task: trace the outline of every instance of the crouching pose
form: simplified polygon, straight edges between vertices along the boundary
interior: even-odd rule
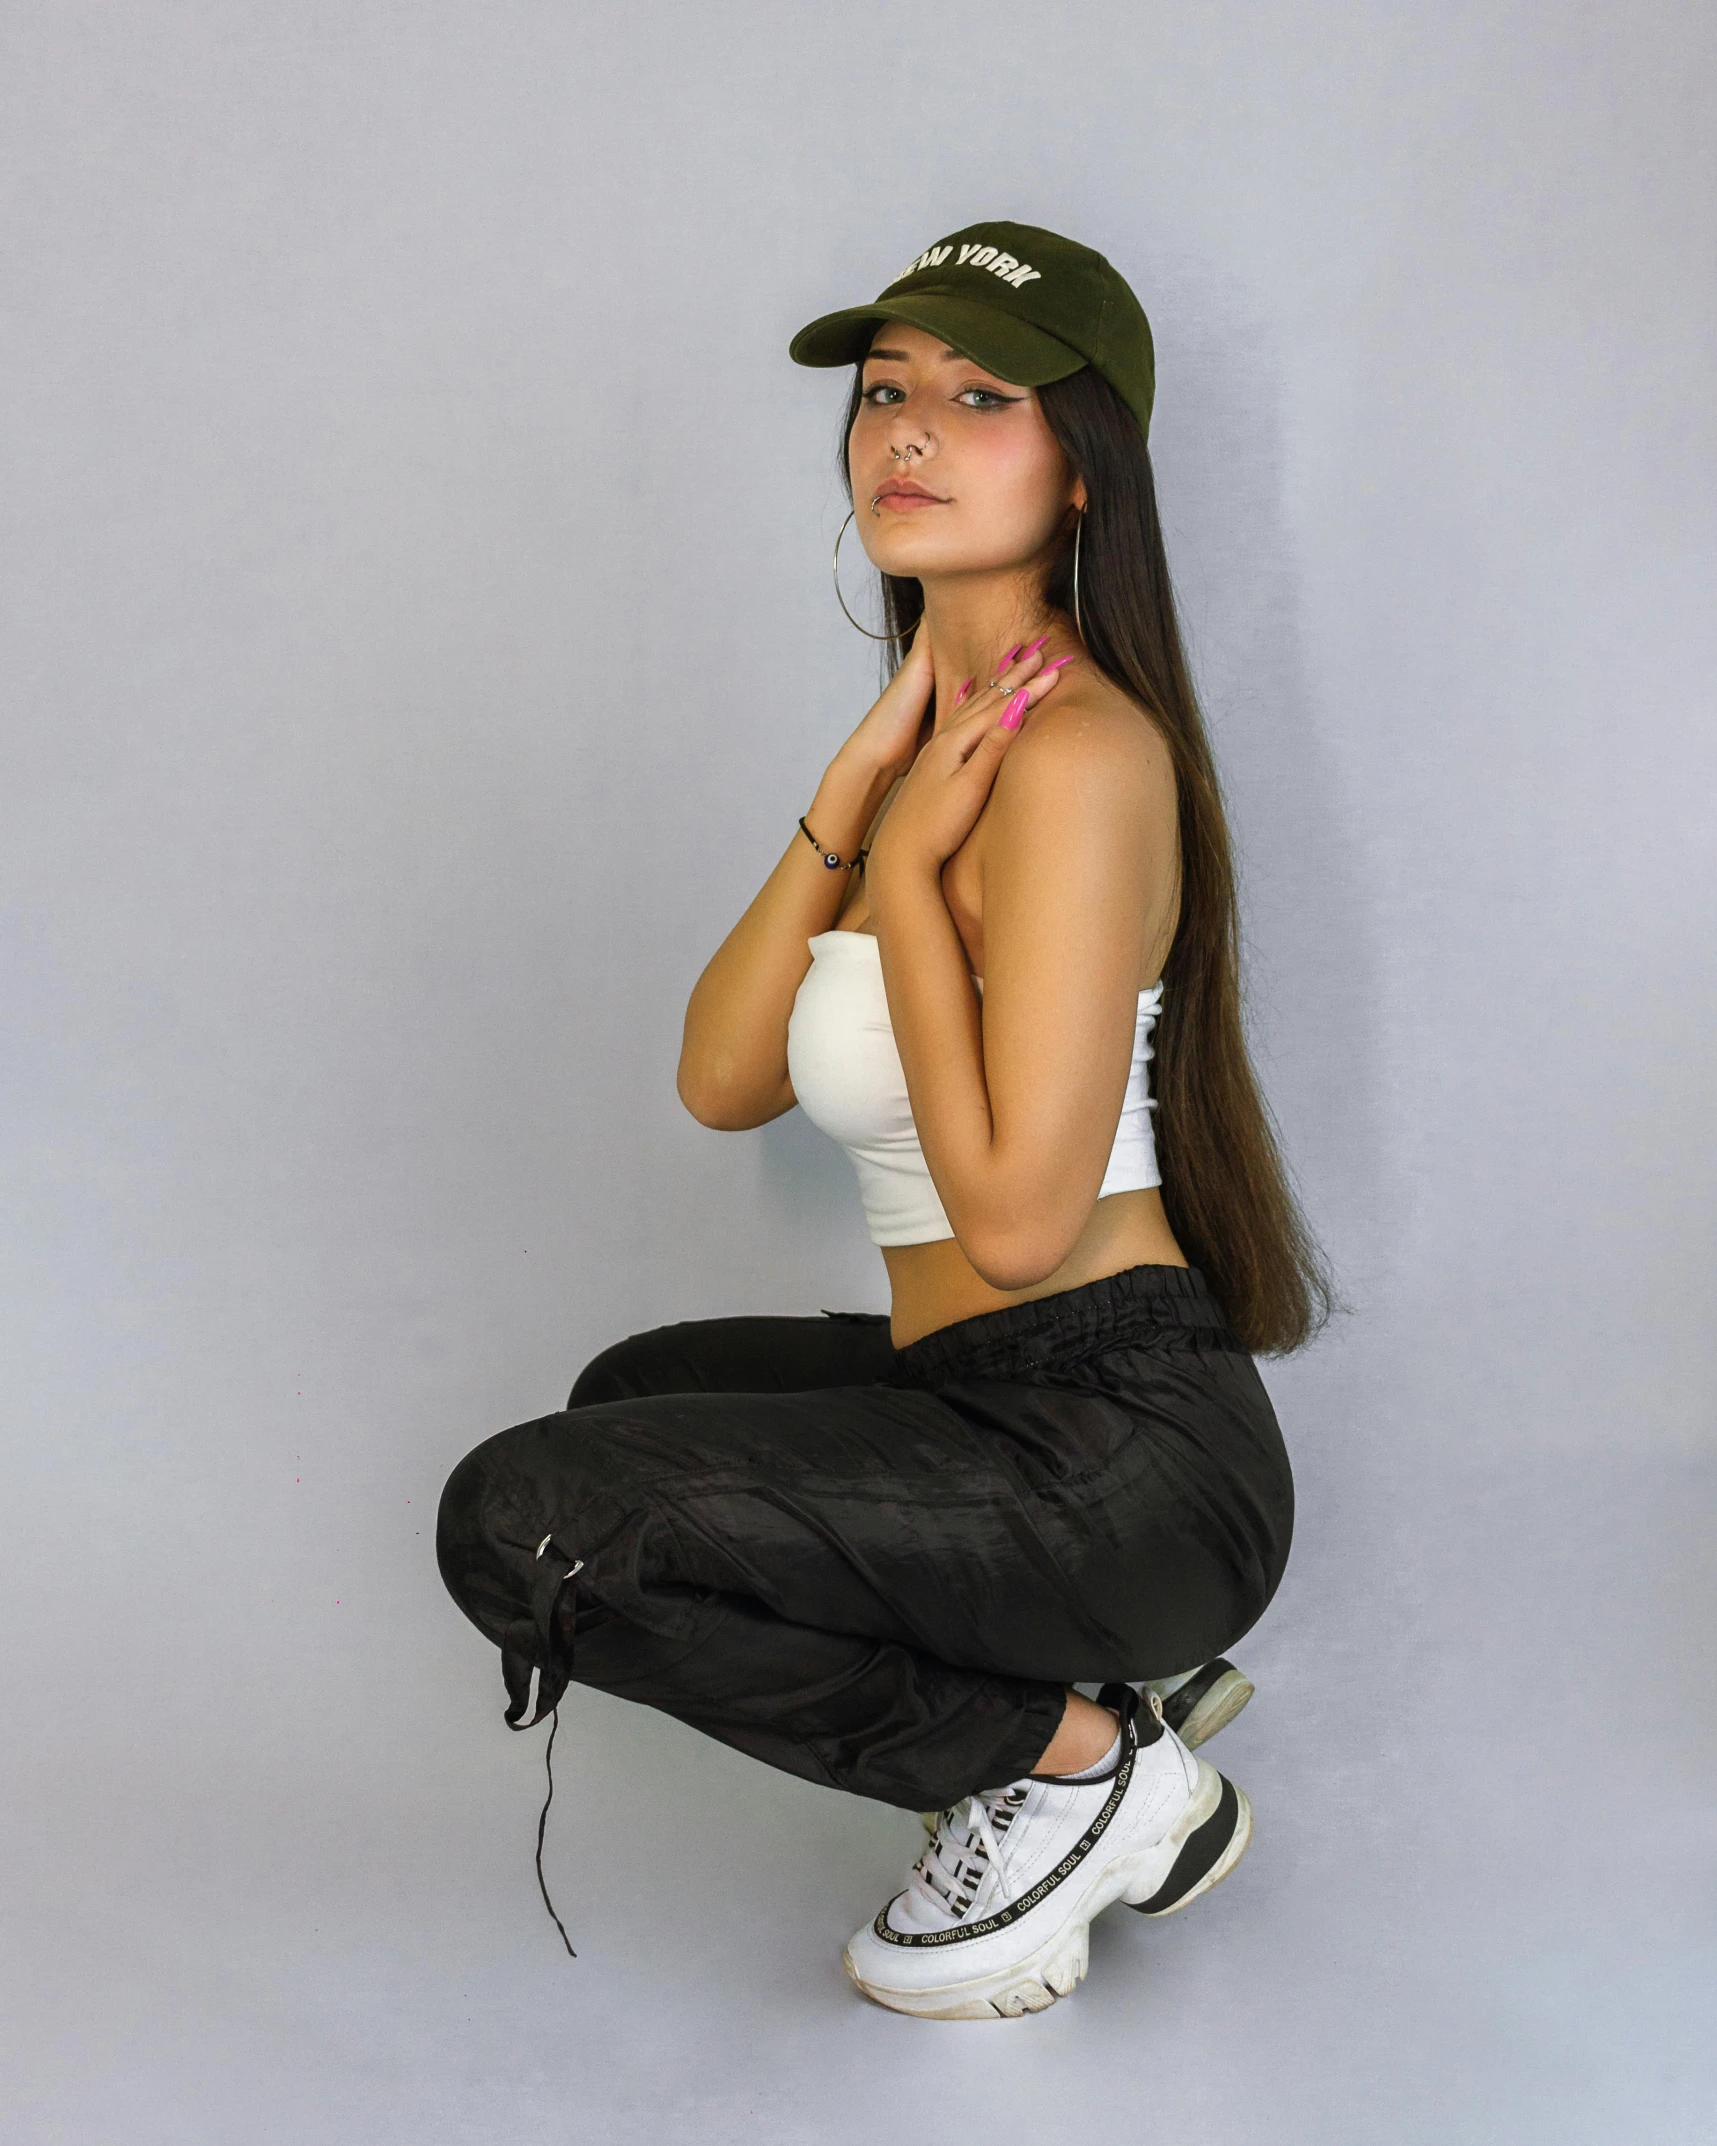
[[[772,873],[704,971],[688,1005],[678,1090],[704,1125],[751,1129],[797,1105],[848,1150],[891,1287],[891,1317],[738,1318],[668,1327],[617,1344],[581,1374],[566,1410],[493,1436],[459,1464],[443,1495],[438,1550],[448,1588],[500,1652],[511,1724],[543,1720],[572,1679],[658,1708],[773,1767],[933,1816],[920,1859],[845,1950],[852,1981],[884,2006],[941,2019],[1021,2015],[1071,1992],[1085,1971],[1090,1919],[1119,1902],[1156,1917],[1180,1909],[1232,1871],[1251,1837],[1250,1805],[1194,1748],[1237,1712],[1252,1688],[1223,1656],[1271,1602],[1290,1547],[1291,1470],[1253,1357],[1302,1345],[1328,1306],[1319,1262],[1295,1209],[1242,1042],[1231,850],[1209,748],[1181,654],[1145,442],[1154,384],[1150,332],[1134,294],[1104,258],[1043,230],[994,222],[933,245],[876,302],[816,320],[791,345],[800,364],[855,367],[843,456],[862,547],[879,571],[890,683],[835,756]]]

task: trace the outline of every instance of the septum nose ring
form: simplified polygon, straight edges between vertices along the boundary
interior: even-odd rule
[[[903,448],[890,446],[890,455],[897,464],[903,464],[909,472],[913,455],[923,460],[925,453],[925,447],[919,443],[909,443]],[[870,509],[873,515],[880,515],[879,501],[881,492],[872,496],[870,503]]]

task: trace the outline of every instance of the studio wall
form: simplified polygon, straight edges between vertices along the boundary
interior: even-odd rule
[[[10,2138],[171,2142],[1023,2140],[1117,2120],[1218,2146],[1694,2141],[1709,2123],[1713,1317],[1712,900],[1717,22],[1699,6],[985,4],[119,4],[12,7],[0,32],[6,243],[3,536],[6,1402],[0,1497]],[[846,1161],[794,1115],[749,1136],[699,1129],[672,1089],[684,998],[877,684],[828,587],[842,382],[786,363],[799,324],[876,291],[934,236],[990,213],[1047,224],[1105,250],[1137,287],[1158,334],[1156,459],[1174,566],[1241,849],[1258,1062],[1344,1306],[1313,1351],[1265,1370],[1296,1460],[1301,1520],[1288,1580],[1241,1655],[1260,1693],[1223,1748],[1260,1821],[1236,1881],[1163,1929],[1101,1926],[1077,2001],[1006,2029],[927,2028],[860,2005],[838,1951],[915,1852],[911,1819],[774,1776],[662,1719],[585,1692],[563,1707],[548,1867],[580,1957],[560,1952],[530,1869],[542,1745],[504,1733],[496,1657],[441,1592],[431,1516],[447,1468],[483,1434],[557,1406],[586,1357],[637,1328],[723,1312],[884,1306]]]

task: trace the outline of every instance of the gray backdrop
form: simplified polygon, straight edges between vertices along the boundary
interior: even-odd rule
[[[1708,2139],[1711,2114],[1712,727],[1717,17],[1700,1],[915,4],[15,3],[3,15],[8,1308],[3,1529],[8,2141],[981,2141],[1107,2132],[1249,2146]],[[673,1317],[884,1302],[844,1160],[800,1122],[719,1138],[679,1112],[671,1070],[687,987],[783,841],[876,675],[827,586],[840,380],[786,364],[792,329],[879,286],[933,236],[985,213],[1050,223],[1107,250],[1136,282],[1160,336],[1159,470],[1186,612],[1245,860],[1257,1044],[1292,1156],[1351,1309],[1312,1354],[1266,1372],[1296,1454],[1304,1517],[1285,1588],[1240,1655],[1261,1689],[1221,1756],[1258,1805],[1258,1843],[1237,1880],[1181,1922],[1104,1921],[1077,2000],[1010,2028],[930,2028],[858,2003],[837,1954],[914,1852],[911,1818],[788,1781],[600,1695],[568,1704],[549,1864],[581,1958],[560,1954],[530,1871],[542,1744],[503,1732],[496,1657],[443,1598],[430,1552],[439,1483],[479,1435],[552,1407],[598,1345]]]

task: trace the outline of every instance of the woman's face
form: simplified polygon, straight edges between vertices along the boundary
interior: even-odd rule
[[[865,550],[878,569],[903,578],[1002,571],[1046,564],[1070,511],[1085,505],[1085,491],[1051,433],[1035,392],[1000,379],[922,330],[897,322],[880,325],[862,368],[862,401],[847,444],[852,491]]]

